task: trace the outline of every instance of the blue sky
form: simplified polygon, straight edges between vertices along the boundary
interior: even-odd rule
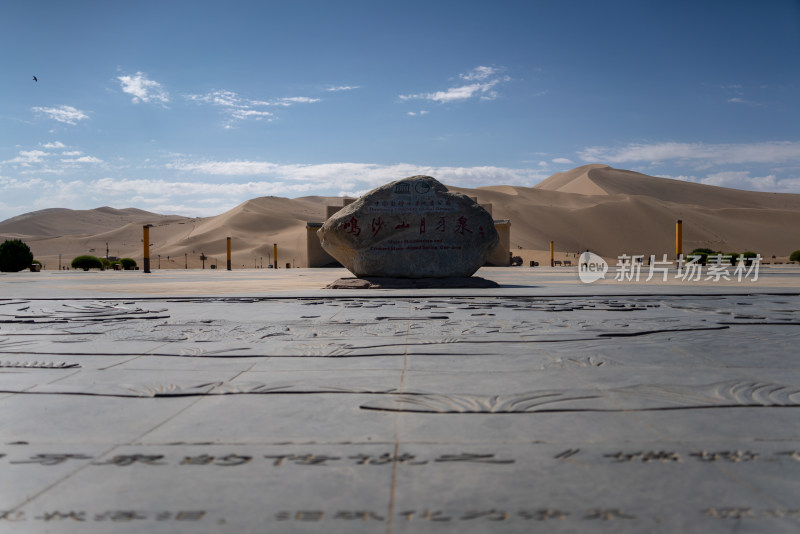
[[[216,215],[254,197],[358,194],[389,181],[414,174],[431,174],[446,184],[468,187],[503,184],[532,186],[551,174],[588,163],[602,163],[655,175],[752,190],[800,193],[800,3],[795,0],[725,1],[417,1],[147,2],[5,0],[0,21],[0,219],[48,207],[92,208],[107,205],[194,216]]]

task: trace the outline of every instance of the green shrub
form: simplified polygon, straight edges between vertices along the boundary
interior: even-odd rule
[[[696,255],[700,255],[704,254],[707,256],[716,254],[716,251],[713,250],[708,248],[695,248],[691,253],[691,254]]]
[[[104,270],[113,268],[113,262],[105,257],[101,257],[100,260],[103,265]]]
[[[18,272],[24,269],[29,268],[33,260],[33,255],[27,245],[19,239],[8,240],[0,244],[0,272]]]
[[[127,270],[131,270],[135,269],[137,265],[136,261],[130,258],[123,258],[119,261],[122,265],[123,269]]]
[[[730,256],[730,261],[731,265],[735,265],[738,261],[740,254],[735,252],[733,253],[729,253],[726,255]]]
[[[795,250],[797,251],[792,252],[789,258],[789,261],[796,262],[800,262],[800,250]]]
[[[77,257],[73,259],[71,263],[71,267],[77,269],[82,269],[87,272],[90,269],[95,269],[104,270],[104,265],[101,259],[94,256],[88,255],[83,255]]]

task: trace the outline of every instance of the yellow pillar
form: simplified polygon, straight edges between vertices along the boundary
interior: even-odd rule
[[[227,270],[230,271],[232,270],[231,257],[231,237],[227,237],[226,240],[227,262]]]
[[[144,273],[151,273],[150,266],[150,246],[149,229],[152,225],[148,224],[143,226],[143,253]]]
[[[551,241],[550,244],[550,255],[551,267],[555,266],[554,265],[554,241]]]
[[[277,252],[278,248],[276,243],[274,244],[273,259],[273,265],[274,269],[277,269],[278,267]]]
[[[676,220],[676,257],[680,258],[682,254],[682,220]]]

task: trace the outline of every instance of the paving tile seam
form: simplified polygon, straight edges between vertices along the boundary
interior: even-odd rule
[[[179,416],[202,401],[203,397],[201,396],[195,400],[176,412],[172,414],[165,419],[155,425],[141,434],[137,437],[132,439],[131,442],[138,440],[140,440],[145,436],[153,432]]]
[[[395,416],[395,428],[394,451],[392,466],[392,472],[390,484],[390,493],[387,512],[388,520],[386,530],[387,534],[392,534],[395,508],[397,486],[400,442],[400,430],[404,414],[398,412]],[[398,391],[405,391],[405,380],[408,361],[408,339],[410,334],[412,319],[408,318],[406,326],[403,360],[403,367],[400,376]],[[410,301],[407,306],[412,309],[412,304]]]

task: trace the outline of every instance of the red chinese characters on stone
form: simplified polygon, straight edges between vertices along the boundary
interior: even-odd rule
[[[345,232],[349,234],[354,234],[356,237],[360,235],[361,230],[358,224],[358,219],[352,216],[349,221],[344,224]]]
[[[467,218],[463,216],[458,218],[458,223],[456,226],[455,232],[456,232],[462,235],[465,233],[463,232],[473,233],[467,226]]]
[[[384,224],[380,216],[377,219],[373,218],[372,221],[372,227],[373,237],[377,236]]]

